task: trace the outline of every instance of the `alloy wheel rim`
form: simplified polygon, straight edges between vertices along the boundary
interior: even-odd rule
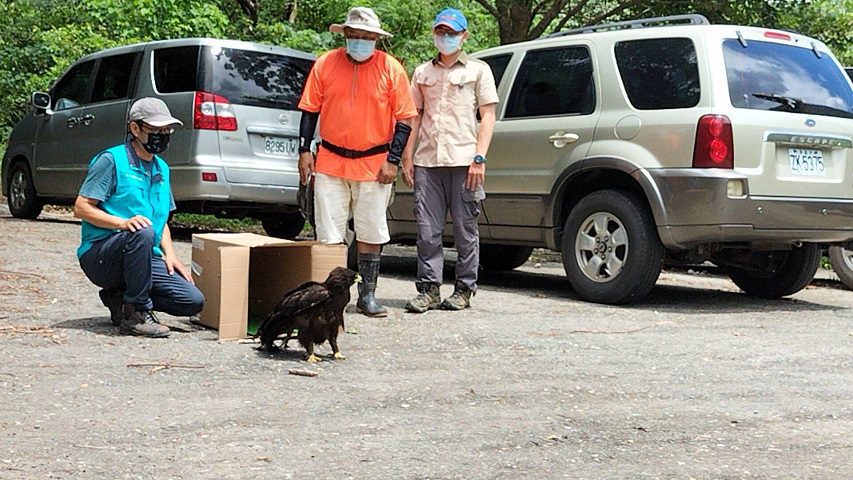
[[[843,262],[847,270],[853,270],[853,249],[842,248],[841,251]]]
[[[22,209],[26,200],[26,191],[27,187],[23,172],[19,170],[13,176],[10,186],[10,198],[12,206],[16,209]]]
[[[627,231],[619,218],[607,212],[597,212],[586,218],[577,232],[575,243],[575,255],[577,263],[581,271],[588,279],[598,283],[605,283],[613,280],[619,275],[623,267],[629,251]]]

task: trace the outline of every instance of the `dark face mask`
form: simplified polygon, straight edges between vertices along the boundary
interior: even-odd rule
[[[147,152],[151,154],[159,154],[165,151],[168,147],[170,139],[170,134],[152,133],[148,133],[148,139],[147,143],[140,143]]]

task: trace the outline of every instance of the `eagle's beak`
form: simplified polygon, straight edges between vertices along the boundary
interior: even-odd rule
[[[362,281],[362,277],[357,273],[355,277],[355,283],[361,283]]]

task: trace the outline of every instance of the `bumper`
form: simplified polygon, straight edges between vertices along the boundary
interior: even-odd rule
[[[265,185],[261,184],[228,182],[222,168],[196,167],[182,168],[178,167],[171,170],[171,182],[176,202],[185,203],[207,202],[223,205],[234,204],[244,207],[248,204],[257,204],[258,209],[264,209],[273,205],[284,205],[298,208],[297,194],[298,190],[298,174],[293,180],[292,184],[284,185]],[[216,174],[217,181],[202,181],[202,171]]]
[[[853,199],[838,199],[750,196],[748,190],[748,177],[732,171],[708,169],[710,170],[661,169],[647,172],[653,183],[656,197],[651,202],[661,240],[668,248],[684,248],[703,243],[756,242],[777,243],[790,243],[798,241],[820,243],[835,243],[853,241]],[[744,186],[742,195],[729,194],[729,183],[740,183]]]

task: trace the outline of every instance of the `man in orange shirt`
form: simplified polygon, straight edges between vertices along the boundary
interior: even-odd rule
[[[358,311],[369,316],[387,316],[387,310],[376,302],[375,291],[379,270],[381,245],[390,240],[385,214],[393,185],[410,131],[410,119],[417,116],[405,71],[397,60],[383,52],[375,50],[375,43],[382,36],[392,36],[381,28],[378,18],[371,8],[354,7],[349,12],[345,23],[330,25],[330,32],[344,34],[347,46],[326,53],[317,60],[309,75],[298,107],[301,111],[299,170],[301,183],[306,184],[314,174],[314,209],[317,239],[324,243],[344,243],[348,218],[352,215],[357,240],[358,268],[363,280],[359,286]],[[321,140],[316,159],[310,151],[310,145],[319,119]]]

